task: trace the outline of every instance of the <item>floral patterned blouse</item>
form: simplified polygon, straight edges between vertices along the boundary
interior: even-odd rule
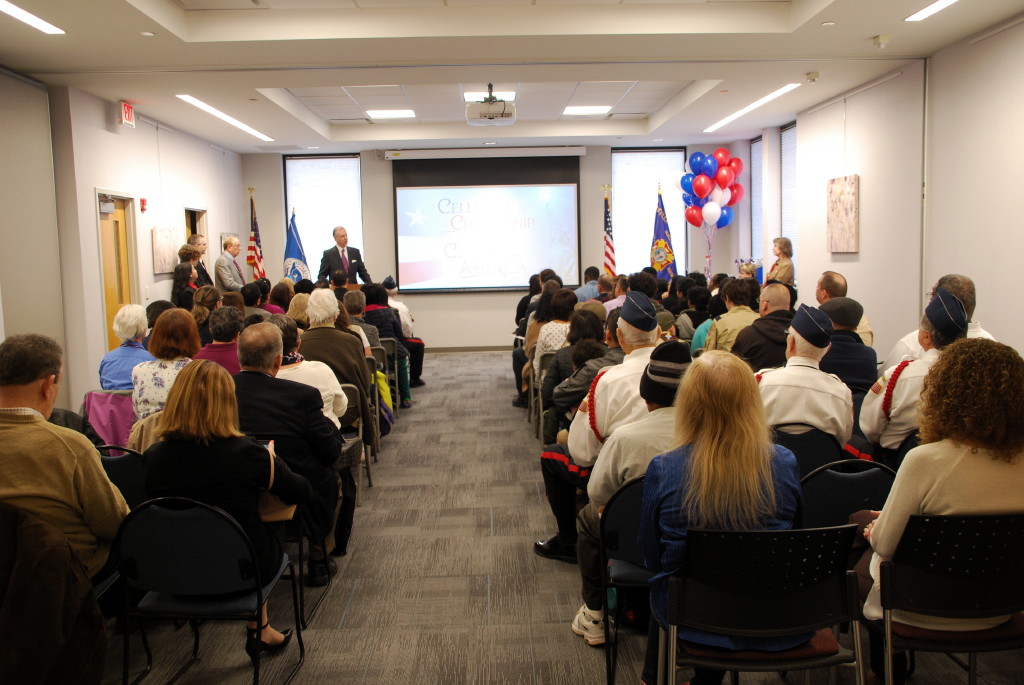
[[[154,413],[163,409],[168,397],[170,389],[177,375],[192,359],[185,357],[169,360],[160,360],[145,362],[136,365],[132,371],[132,381],[133,385],[132,398],[133,407],[137,418],[141,420]]]

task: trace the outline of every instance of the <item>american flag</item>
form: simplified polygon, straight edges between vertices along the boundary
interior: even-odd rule
[[[604,199],[604,272],[615,277],[616,271],[615,252],[610,209],[610,198],[607,194]]]
[[[261,243],[253,196],[250,194],[251,226],[249,240],[247,250],[246,263],[252,267],[254,279],[266,277],[263,263]]]

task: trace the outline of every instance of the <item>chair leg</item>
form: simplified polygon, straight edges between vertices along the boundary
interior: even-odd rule
[[[973,652],[968,653],[969,675],[969,685],[977,685],[978,675],[978,662],[977,653]]]
[[[363,453],[363,459],[365,468],[368,487],[373,487],[372,475],[371,470],[371,461],[370,457],[368,453],[369,450],[364,446]]]
[[[667,644],[668,639],[666,629],[659,627],[658,654],[657,685],[666,685],[674,679],[674,664],[670,667],[667,663],[667,653],[668,649]],[[666,671],[672,670],[672,675],[667,678]]]
[[[885,685],[894,685],[892,644],[892,621],[891,612],[885,611],[883,624],[884,630],[884,643]]]
[[[850,630],[853,636],[856,676],[856,685],[865,685],[864,662],[863,638],[859,621],[852,621]]]
[[[199,621],[192,619],[188,621],[193,633],[193,648],[191,657],[188,662],[181,667],[167,683],[167,685],[172,685],[194,665],[198,661],[199,641]],[[257,680],[256,685],[259,685]]]
[[[299,646],[300,656],[298,661],[285,681],[283,685],[288,685],[299,671],[304,662],[305,650],[304,640],[302,632],[304,625],[304,620],[300,608],[299,600],[300,594],[298,590],[294,569],[291,570],[290,578],[296,639]]]
[[[144,679],[149,674],[152,669],[153,661],[152,652],[149,645],[145,630],[145,624],[142,618],[138,617],[140,633],[140,639],[143,645],[147,660],[147,664],[144,670],[131,684],[136,685]],[[125,675],[127,678],[127,656],[126,654],[125,669]],[[126,628],[126,644],[127,646],[127,625]]]

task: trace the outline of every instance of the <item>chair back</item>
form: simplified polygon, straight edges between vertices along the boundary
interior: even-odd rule
[[[814,470],[801,479],[803,495],[803,528],[813,528],[842,525],[848,522],[851,514],[864,509],[880,510],[884,505],[895,478],[895,471],[879,463],[858,459],[850,459],[827,464]]]
[[[600,524],[600,537],[605,560],[617,559],[630,562],[640,566],[644,566],[644,555],[638,539],[640,528],[644,477],[640,476],[624,483],[609,499],[601,515]]]
[[[820,466],[844,459],[843,446],[830,434],[804,423],[789,423],[773,426],[775,435],[774,442],[792,451],[796,457],[800,470],[801,478]],[[805,432],[793,432],[794,429],[798,430],[805,429]]]
[[[85,394],[83,401],[83,414],[105,444],[118,445],[127,445],[132,426],[136,419],[130,391],[92,391]]]
[[[1024,514],[945,516],[914,515],[910,517],[891,561],[883,562],[881,572],[881,603],[884,608],[959,619],[998,616],[1024,611]]]
[[[114,550],[121,576],[130,588],[178,595],[212,595],[251,592],[261,595],[261,578],[252,543],[237,522],[223,510],[186,498],[167,497],[147,501],[132,511],[121,524],[114,543]]]
[[[387,354],[388,360],[397,359],[396,355],[397,353],[397,341],[395,338],[387,337],[381,337],[380,339],[381,345]]]
[[[893,468],[898,469],[908,452],[917,447],[920,441],[919,436],[919,431],[915,429],[903,439],[898,447],[892,457]]]
[[[116,456],[108,456],[101,453],[101,462],[108,478],[118,489],[132,510],[147,499],[143,487],[143,459],[140,453],[129,448],[112,445],[104,445],[97,449],[101,451],[120,451],[124,454]]]
[[[376,363],[376,370],[386,371],[387,367],[387,352],[383,346],[371,346],[370,348],[372,356]]]
[[[723,634],[745,636],[780,636],[812,631],[857,617],[854,583],[847,578],[846,565],[856,526],[851,525],[807,530],[759,531],[717,531],[694,529],[688,530],[686,552],[682,572],[669,578],[669,600],[667,616],[670,623]]]

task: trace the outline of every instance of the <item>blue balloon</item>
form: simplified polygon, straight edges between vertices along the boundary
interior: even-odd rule
[[[732,207],[727,206],[721,208],[721,214],[716,224],[717,228],[720,229],[724,228],[730,224],[734,217],[734,212]]]
[[[703,160],[701,168],[701,172],[713,180],[717,173],[719,166],[718,160],[714,157],[708,154]]]
[[[705,204],[709,201],[709,198],[701,198],[694,196],[695,198],[695,206],[697,206],[703,208]]]
[[[695,175],[701,173],[702,165],[706,156],[700,152],[695,152],[689,156],[689,165],[691,172]]]
[[[693,194],[692,182],[696,175],[692,173],[685,173],[681,178],[680,183],[681,187],[685,194]]]
[[[682,197],[685,207],[693,206],[697,198],[694,196],[687,193],[683,193]]]

